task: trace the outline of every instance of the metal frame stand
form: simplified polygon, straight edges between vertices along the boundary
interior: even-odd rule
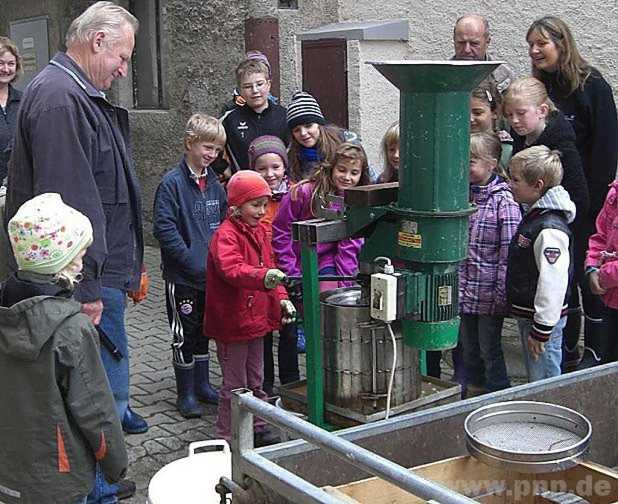
[[[302,243],[301,251],[301,260],[303,272],[302,280],[303,288],[304,327],[306,342],[306,364],[308,417],[311,423],[319,427],[327,428],[324,416],[324,379],[322,363],[323,359],[322,351],[319,290],[318,272],[318,263],[316,247]]]
[[[319,427],[326,429],[332,428],[325,420],[324,413],[324,378],[321,333],[318,260],[316,247],[318,243],[340,240],[348,236],[345,222],[340,220],[332,221],[319,218],[292,223],[293,239],[301,243],[302,283],[303,287],[304,329],[306,341],[306,365],[308,417],[310,422]]]
[[[232,478],[237,484],[243,486],[246,477],[250,477],[296,504],[311,504],[316,503],[339,504],[343,501],[330,495],[318,487],[288,471],[256,452],[253,445],[253,418],[254,414],[270,423],[315,445],[363,471],[379,477],[412,494],[429,501],[434,500],[444,504],[474,504],[476,501],[455,492],[444,486],[416,475],[405,468],[368,450],[315,426],[265,402],[253,397],[251,390],[239,389],[232,392],[232,434],[231,447],[233,455]]]

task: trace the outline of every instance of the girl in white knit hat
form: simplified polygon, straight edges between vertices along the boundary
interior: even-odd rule
[[[25,202],[9,222],[8,231],[18,270],[2,287],[0,298],[0,423],[0,502],[56,502],[83,503],[94,485],[95,468],[103,473],[109,481],[117,481],[126,473],[127,458],[122,431],[99,353],[97,331],[87,316],[81,312],[81,304],[72,299],[72,291],[81,274],[82,259],[93,238],[92,227],[88,218],[64,203],[59,194],[46,193]],[[29,446],[23,449],[26,438]]]

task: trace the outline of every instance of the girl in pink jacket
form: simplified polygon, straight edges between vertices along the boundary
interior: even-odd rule
[[[596,233],[590,236],[585,266],[592,293],[601,296],[606,308],[606,326],[602,334],[587,346],[579,368],[590,367],[597,364],[618,360],[618,214],[618,181],[614,181],[611,185],[603,206],[596,220]]]

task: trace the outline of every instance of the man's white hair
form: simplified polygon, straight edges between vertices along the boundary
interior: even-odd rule
[[[84,43],[89,41],[96,32],[104,32],[108,41],[114,42],[122,37],[126,29],[130,28],[135,34],[139,27],[139,22],[136,17],[122,7],[115,4],[109,1],[100,1],[95,3],[88,8],[79,16],[73,20],[67,32],[65,39],[65,43],[68,48],[77,43]]]

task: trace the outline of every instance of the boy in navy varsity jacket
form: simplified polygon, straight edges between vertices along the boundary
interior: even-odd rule
[[[179,165],[168,172],[161,181],[156,193],[154,207],[153,232],[160,244],[163,276],[166,286],[167,313],[173,336],[172,355],[177,387],[177,406],[181,415],[187,418],[201,417],[202,412],[197,399],[216,405],[219,395],[209,384],[209,344],[202,332],[205,294],[206,268],[206,258],[211,237],[225,217],[227,209],[227,196],[211,166],[225,145],[226,135],[222,124],[218,119],[202,114],[195,114],[188,120],[184,140],[186,153]]]
[[[562,177],[562,168],[559,151],[552,151],[544,146],[535,146],[522,151],[515,155],[510,162],[511,180],[510,184],[514,197],[524,208],[525,214],[509,247],[507,278],[507,294],[512,313],[518,320],[529,382],[560,375],[562,334],[566,321],[566,314],[573,271],[573,239],[569,226],[575,217],[575,206],[565,189],[560,184]]]

